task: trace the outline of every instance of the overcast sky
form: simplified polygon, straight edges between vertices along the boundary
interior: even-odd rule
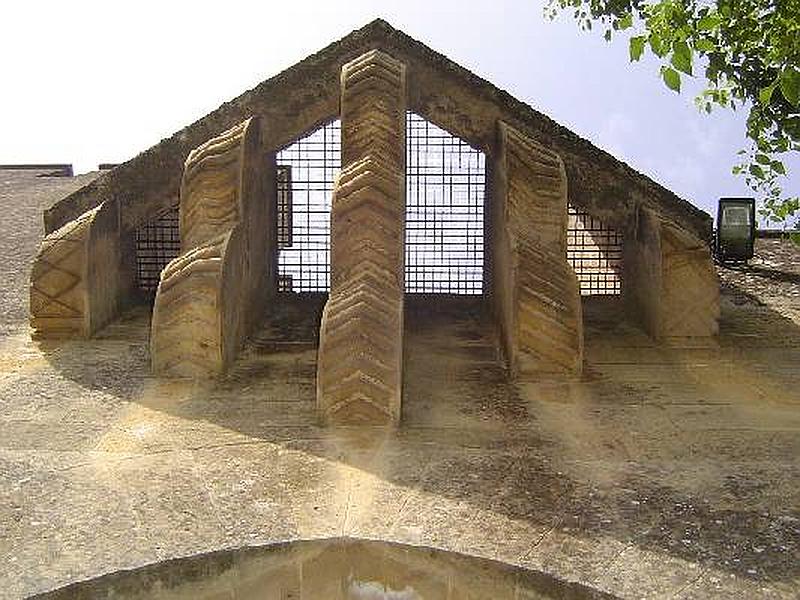
[[[122,3],[103,1],[6,2],[0,11],[0,55],[2,59],[2,94],[0,98],[0,163],[73,162],[78,173],[95,169],[99,162],[123,162],[262,81],[379,16],[598,145],[712,214],[720,195],[750,195],[743,183],[729,173],[737,150],[745,146],[743,114],[718,111],[710,116],[698,113],[689,90],[679,97],[660,83],[655,62],[628,63],[627,38],[621,37],[608,45],[599,32],[583,33],[567,14],[552,22],[544,18],[540,0],[479,2],[421,0],[312,2],[303,0],[187,2],[141,0]],[[800,165],[794,159],[789,191],[799,194]]]

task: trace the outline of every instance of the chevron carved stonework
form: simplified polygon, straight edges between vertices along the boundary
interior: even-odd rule
[[[182,254],[168,264],[162,272],[153,311],[151,333],[151,355],[153,370],[159,375],[182,377],[205,377],[218,375],[228,368],[267,303],[273,269],[274,237],[270,223],[274,216],[270,202],[274,195],[275,165],[262,149],[258,119],[252,118],[210,140],[190,153],[186,161],[180,196],[180,229]]]
[[[710,250],[707,244],[693,235],[663,220],[655,211],[641,207],[631,230],[627,232],[624,259],[626,289],[624,294],[627,309],[637,317],[644,330],[654,339],[678,341],[689,338],[710,338],[718,335],[720,310],[719,285]]]
[[[696,238],[669,224],[662,224],[661,233],[663,300],[662,307],[662,335],[667,338],[704,337],[716,336],[719,331],[720,302],[719,295],[719,285],[709,246]]]
[[[499,159],[496,168],[496,218],[501,231],[496,242],[497,311],[506,354],[512,373],[525,375],[544,373],[579,374],[582,368],[583,340],[582,313],[578,280],[566,257],[567,207],[566,177],[563,164],[559,156],[501,121],[499,125]]]
[[[322,316],[317,377],[317,405],[322,421],[335,424],[393,424],[400,419],[402,374],[405,209],[405,126],[406,104],[405,65],[382,52],[372,51],[342,66],[341,77],[342,169],[334,190],[331,217],[331,291]]]
[[[121,282],[120,269],[120,250],[116,204],[105,202],[45,237],[33,265],[30,286],[30,321],[37,337],[89,337],[111,320],[118,313]]]

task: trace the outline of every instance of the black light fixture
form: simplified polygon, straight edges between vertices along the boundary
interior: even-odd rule
[[[720,198],[718,206],[715,248],[717,257],[720,262],[745,262],[754,256],[754,242],[756,229],[755,210],[755,198]]]

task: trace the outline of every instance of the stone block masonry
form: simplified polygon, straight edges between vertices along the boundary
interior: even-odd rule
[[[117,315],[125,293],[125,280],[121,267],[123,263],[123,239],[119,236],[117,206],[114,202],[105,202],[46,236],[34,261],[30,283],[30,321],[37,337],[90,337]]]
[[[253,327],[268,308],[268,301],[275,287],[275,157],[263,151],[258,119],[252,118],[199,146],[187,158],[181,187],[180,204],[181,255],[169,263],[162,272],[154,306],[151,331],[151,359],[154,372],[163,376],[204,377],[219,375],[229,367]]]
[[[711,338],[719,333],[719,285],[709,247],[704,241],[664,220],[652,210],[642,207],[631,224],[625,238],[624,253],[623,294],[627,310],[650,336],[657,340],[674,341],[690,338]]]
[[[577,374],[581,372],[583,351],[583,329],[579,282],[566,257],[567,207],[567,186],[563,163],[558,155],[503,122],[498,123],[498,151],[494,167],[493,206],[496,235],[493,244],[495,276],[494,309],[508,366],[513,375],[537,376],[543,373]]]
[[[321,421],[334,424],[394,424],[400,420],[402,371],[405,213],[405,130],[406,108],[405,65],[380,51],[371,51],[344,65],[341,73],[342,171],[335,186],[331,217],[331,292],[322,316],[317,377],[317,405]]]

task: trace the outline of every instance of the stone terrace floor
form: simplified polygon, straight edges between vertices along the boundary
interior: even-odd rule
[[[91,342],[32,342],[25,318],[27,277],[40,235],[42,209],[81,183],[72,179],[36,179],[27,174],[0,172],[0,203],[4,212],[0,250],[4,280],[0,320],[0,598],[17,598],[116,570],[208,551],[284,540],[351,536],[438,547],[541,570],[628,598],[798,598],[800,585],[800,249],[776,240],[759,240],[758,257],[749,268],[722,270],[723,312],[718,346],[681,349],[657,346],[632,326],[616,323],[613,306],[587,306],[586,374],[578,381],[506,383],[497,361],[491,332],[477,307],[466,302],[442,312],[410,311],[407,323],[404,425],[396,431],[319,428],[313,413],[315,354],[313,344],[275,345],[275,328],[267,327],[254,339],[230,376],[214,384],[156,380],[148,373],[147,308],[134,309]]]

